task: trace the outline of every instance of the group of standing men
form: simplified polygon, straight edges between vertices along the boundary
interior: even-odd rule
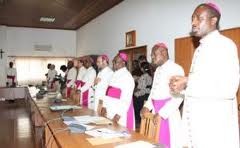
[[[227,148],[239,148],[239,135],[236,94],[239,83],[239,63],[236,45],[229,39],[220,34],[218,29],[221,13],[218,7],[212,3],[203,3],[196,8],[192,15],[192,35],[200,38],[200,45],[195,51],[191,66],[190,72],[187,79],[182,68],[178,65],[169,59],[168,48],[165,43],[158,43],[153,46],[151,55],[152,61],[157,67],[154,76],[153,83],[150,94],[147,101],[141,111],[141,115],[143,118],[146,113],[152,111],[155,115],[155,120],[160,118],[161,122],[159,141],[167,147],[178,148],[185,146],[192,148]],[[69,69],[67,73],[67,91],[66,96],[70,97],[73,90],[80,95],[79,99],[80,104],[89,108],[97,111],[100,115],[105,116],[122,125],[130,129],[135,129],[133,104],[132,100],[134,87],[134,80],[131,74],[126,67],[128,59],[126,53],[120,52],[113,58],[113,70],[109,66],[109,61],[108,56],[102,55],[97,58],[97,66],[100,71],[97,75],[92,65],[92,61],[90,57],[86,57],[83,59],[78,59],[68,65]],[[180,117],[179,106],[184,99],[183,116]]]

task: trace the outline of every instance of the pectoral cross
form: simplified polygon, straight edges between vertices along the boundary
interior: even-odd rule
[[[0,53],[1,59],[2,59],[4,51],[1,49],[0,48]]]

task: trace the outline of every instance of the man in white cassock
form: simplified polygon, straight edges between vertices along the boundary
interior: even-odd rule
[[[97,58],[97,63],[96,63],[98,67],[99,71],[99,72],[94,82],[94,90],[95,88],[94,95],[94,110],[99,112],[100,114],[100,111],[103,101],[102,101],[106,93],[107,88],[110,80],[113,74],[113,72],[111,68],[109,66],[109,59],[107,55],[102,55]]]
[[[172,94],[169,88],[169,82],[171,77],[177,75],[184,76],[184,72],[182,67],[170,60],[169,59],[168,50],[167,46],[163,43],[158,43],[153,46],[151,55],[153,64],[157,66],[154,76],[152,88],[149,96],[147,101],[144,106],[141,112],[143,118],[145,113],[149,112],[151,109],[157,119],[160,115],[160,123],[161,123],[159,135],[159,143],[163,144],[168,148],[172,147],[173,148],[178,148],[181,142],[181,118],[179,108],[180,105],[183,100],[181,97],[176,96]]]
[[[110,119],[112,119],[114,123],[117,123],[131,130],[135,130],[135,121],[133,103],[133,93],[134,87],[135,85],[134,80],[131,74],[127,69],[126,66],[128,59],[127,55],[124,52],[120,53],[114,58],[113,62],[113,66],[114,72],[110,81],[107,89],[106,94],[103,100],[103,107],[101,113],[101,114],[106,116]]]
[[[74,65],[76,68],[78,72],[77,73],[77,77],[75,82],[75,86],[74,99],[78,105],[80,102],[80,92],[81,84],[84,82],[82,81],[84,76],[86,72],[86,68],[83,65],[83,57],[81,57],[79,58],[74,60]]]
[[[7,68],[6,73],[7,74],[6,77],[7,78],[6,83],[7,87],[15,87],[17,83],[17,73],[16,68],[13,67],[13,62],[9,62],[9,68]]]
[[[55,65],[53,64],[51,64],[50,68],[47,74],[47,76],[48,88],[52,89],[54,86],[55,78],[57,74],[57,71],[55,69]]]
[[[81,59],[77,59],[77,63],[76,67],[78,70],[77,77],[75,82],[75,86],[78,90],[79,89],[81,88],[81,84],[84,76],[85,76],[86,72],[86,69],[83,65],[83,58],[79,58]]]
[[[218,27],[221,14],[219,9],[214,3],[205,3],[198,6],[193,13],[192,18],[192,34],[197,37],[200,37],[200,44],[195,51],[192,62],[190,72],[188,77],[173,76],[170,82],[170,86],[173,92],[180,93],[185,89],[185,98],[183,112],[183,122],[185,130],[186,146],[196,148],[239,148],[239,137],[238,116],[236,94],[239,84],[239,62],[237,48],[233,41],[219,33]]]
[[[93,61],[91,58],[91,57],[86,56],[88,57],[85,57],[83,62],[84,66],[86,69],[86,71],[82,79],[80,91],[80,103],[81,105],[89,108],[90,109],[94,109],[94,99],[93,95],[94,95],[93,89],[94,81],[96,77],[96,72],[94,68],[92,67]]]
[[[73,61],[68,61],[67,68],[68,68],[66,80],[66,98],[68,98],[72,97],[71,94],[75,85],[75,81],[77,76],[77,71],[75,67],[74,68],[74,64]]]

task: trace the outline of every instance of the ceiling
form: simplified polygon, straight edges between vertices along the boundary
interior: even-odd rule
[[[0,23],[1,25],[21,27],[47,28],[50,29],[59,29],[76,30],[90,21],[116,5],[124,0],[0,0]],[[48,17],[55,18],[55,21],[53,23],[45,22],[40,22],[40,17]]]

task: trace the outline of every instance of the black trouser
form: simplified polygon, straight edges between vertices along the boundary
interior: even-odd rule
[[[133,101],[134,105],[135,117],[135,121],[136,125],[139,125],[141,120],[140,113],[141,110],[144,104],[144,100],[145,102],[148,98],[149,94],[145,94],[145,95],[139,97],[135,97],[135,95]]]

